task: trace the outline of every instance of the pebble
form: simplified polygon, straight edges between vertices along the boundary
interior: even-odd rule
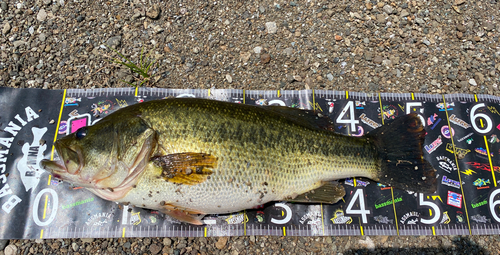
[[[469,80],[469,84],[473,86],[477,86],[476,80],[472,78],[470,79]]]
[[[10,31],[11,30],[11,26],[9,22],[6,22],[3,27],[2,29],[2,33],[5,35],[7,35]]]
[[[226,80],[230,83],[232,83],[233,80],[231,75],[230,74],[226,74],[225,79],[226,77]]]
[[[403,9],[400,14],[401,17],[406,17],[410,15],[408,11],[405,9]]]
[[[9,242],[9,240],[7,239],[0,239],[0,251],[4,250],[4,249]]]
[[[333,81],[334,77],[331,73],[329,73],[327,74],[327,78],[329,81]]]
[[[374,63],[378,64],[382,63],[383,59],[381,56],[376,56],[373,60]]]
[[[385,13],[386,12],[388,14],[392,14],[394,10],[392,6],[388,5],[384,5],[383,9]]]
[[[291,47],[287,48],[284,50],[284,52],[289,58],[293,53],[293,48],[289,48]]]
[[[161,10],[159,6],[155,4],[146,11],[146,16],[150,18],[151,19],[157,19],[159,17]]]
[[[4,251],[3,251],[5,255],[13,255],[17,254],[17,250],[18,250],[17,246],[12,244],[10,244],[6,247],[5,247]]]
[[[269,63],[271,59],[271,56],[270,55],[266,53],[267,54],[262,54],[260,58],[262,63],[265,64]]]
[[[116,36],[109,38],[106,43],[108,44],[107,45],[111,47],[116,49],[116,48],[120,46],[122,37],[120,36]]]
[[[253,49],[253,50],[256,54],[260,54],[262,50],[262,47],[258,46]]]
[[[215,245],[216,245],[217,249],[221,250],[225,247],[227,243],[229,238],[225,236],[221,237],[219,237],[218,240]]]
[[[153,255],[158,254],[161,250],[160,246],[159,246],[155,244],[152,244],[149,246],[149,250]]]
[[[272,34],[278,33],[277,32],[277,26],[275,22],[266,22],[265,25],[267,33]]]
[[[37,15],[37,20],[42,22],[46,20],[47,16],[47,14],[45,10],[46,9],[41,8],[43,9],[40,9]]]
[[[342,36],[338,35],[335,35],[334,37],[336,41],[341,41],[343,39]]]

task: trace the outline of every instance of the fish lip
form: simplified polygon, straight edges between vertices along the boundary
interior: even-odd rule
[[[42,168],[49,171],[55,175],[59,175],[59,176],[68,174],[73,175],[78,175],[83,167],[83,155],[80,149],[77,148],[73,150],[67,146],[63,145],[60,141],[56,141],[54,146],[59,156],[59,160],[50,160],[46,159],[42,160],[40,164],[41,164]],[[67,160],[64,156],[68,153],[63,153],[63,150],[67,150],[71,153],[76,153],[78,160],[78,167],[75,172],[70,172],[66,164]],[[61,178],[56,176],[54,177]]]

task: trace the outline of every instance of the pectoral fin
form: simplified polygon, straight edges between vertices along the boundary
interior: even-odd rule
[[[308,203],[327,203],[332,204],[336,203],[345,196],[345,190],[343,186],[337,182],[325,182],[321,187],[299,195],[292,199],[286,200],[291,202]]]
[[[182,222],[186,222],[195,225],[203,225],[203,222],[200,220],[206,215],[203,212],[194,210],[191,209],[178,207],[172,204],[164,204],[160,210],[159,211],[165,214]]]
[[[150,159],[154,164],[154,165],[162,169],[161,175],[166,181],[178,184],[182,184],[193,185],[201,183],[207,180],[212,173],[212,169],[216,168],[217,164],[217,158],[209,154],[188,152],[184,153],[170,154],[162,156],[156,156]]]

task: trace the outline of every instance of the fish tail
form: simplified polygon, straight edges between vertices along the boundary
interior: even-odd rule
[[[370,132],[366,137],[375,147],[379,156],[379,162],[380,166],[379,170],[375,175],[374,180],[394,187],[399,189],[422,193],[435,193],[437,186],[436,175],[436,171],[423,156],[423,145],[426,132],[422,124],[418,115],[414,113],[409,114],[398,118],[392,122]]]

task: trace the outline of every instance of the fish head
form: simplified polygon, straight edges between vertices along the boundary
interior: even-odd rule
[[[157,133],[152,129],[139,117],[128,118],[124,116],[118,118],[111,115],[91,126],[83,127],[71,134],[56,141],[54,145],[60,159],[55,161],[47,160],[42,160],[41,167],[52,173],[54,177],[81,187],[112,190],[126,186],[132,186],[149,161],[157,145]]]

